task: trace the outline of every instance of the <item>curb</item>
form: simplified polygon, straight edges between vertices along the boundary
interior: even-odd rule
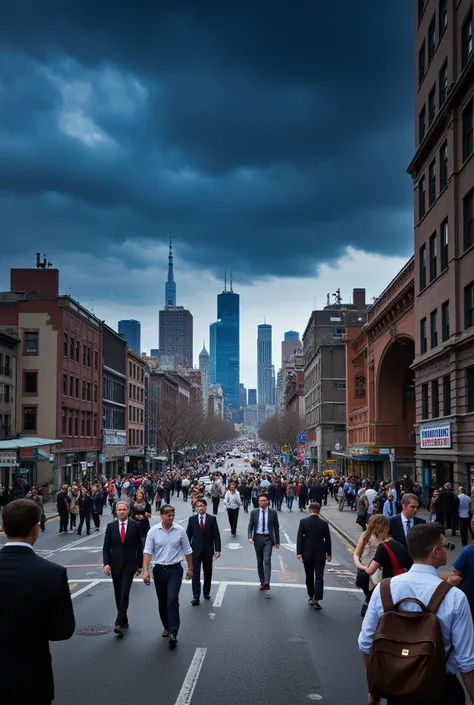
[[[350,536],[337,525],[334,521],[324,514],[324,511],[320,511],[320,515],[324,518],[333,529],[338,534],[353,548],[357,547],[357,542],[354,538]]]

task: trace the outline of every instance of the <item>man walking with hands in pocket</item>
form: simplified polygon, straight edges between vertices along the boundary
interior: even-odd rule
[[[310,516],[300,521],[297,538],[297,558],[303,562],[306,578],[306,584],[308,595],[308,604],[312,606],[317,610],[322,610],[320,602],[323,598],[324,586],[324,572],[326,560],[331,563],[331,538],[328,523],[319,517],[320,504],[316,502],[309,505]]]
[[[248,532],[248,540],[250,544],[254,544],[257,561],[257,566],[260,582],[259,590],[269,592],[270,590],[271,568],[271,560],[273,545],[278,550],[280,546],[280,534],[278,516],[277,511],[268,507],[269,501],[268,495],[262,494],[258,496],[259,508],[251,511],[249,519]]]

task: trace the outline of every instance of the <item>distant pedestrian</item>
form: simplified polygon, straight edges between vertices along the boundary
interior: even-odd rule
[[[186,580],[193,578],[192,551],[185,529],[174,522],[175,508],[168,504],[163,504],[160,510],[161,522],[150,529],[146,539],[143,560],[143,580],[146,585],[150,585],[151,579],[149,568],[152,559],[155,564],[153,571],[153,578],[158,601],[159,612],[163,627],[162,637],[168,638],[170,648],[175,648],[178,642],[177,637],[180,625],[179,604],[179,594],[182,582],[183,573],[182,560],[184,555],[187,562]]]
[[[232,537],[236,537],[239,512],[242,503],[240,495],[236,489],[235,483],[231,482],[228,489],[225,494],[224,499],[224,505],[227,511],[230,528]]]

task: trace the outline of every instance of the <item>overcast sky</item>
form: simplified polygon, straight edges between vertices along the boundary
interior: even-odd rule
[[[302,333],[314,304],[319,308],[339,286],[346,301],[354,288],[366,286],[369,298],[378,295],[411,254],[413,237],[412,184],[405,171],[413,152],[413,11],[411,2],[321,2],[184,0],[124,3],[107,0],[18,0],[3,5],[0,26],[0,289],[8,288],[9,266],[31,266],[39,249],[61,269],[61,286],[115,328],[119,317],[142,320],[142,349],[156,348],[158,311],[164,301],[168,230],[173,232],[178,302],[193,311],[195,326],[195,361],[216,315],[216,295],[222,290],[225,269],[233,268],[234,290],[241,294],[241,382],[256,387],[256,326],[265,319],[273,325],[275,365],[279,367],[281,334],[291,327]]]

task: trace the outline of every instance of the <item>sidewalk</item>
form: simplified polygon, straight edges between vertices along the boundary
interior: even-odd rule
[[[346,504],[342,512],[339,511],[337,502],[328,497],[328,504],[321,507],[321,516],[328,521],[333,530],[337,532],[354,549],[362,532],[358,524],[356,524],[356,512],[350,510]],[[452,570],[453,563],[459,554],[461,549],[461,539],[458,531],[456,537],[452,537],[449,530],[446,536],[447,540],[456,546],[455,550],[448,552],[448,564],[443,570],[444,572]],[[417,516],[429,522],[429,515],[428,511],[420,508]]]

